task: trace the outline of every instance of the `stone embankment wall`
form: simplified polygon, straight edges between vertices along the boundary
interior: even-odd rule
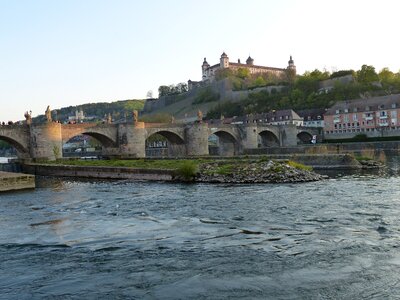
[[[16,190],[31,189],[35,188],[35,177],[32,175],[14,173],[4,172],[0,172],[0,192],[11,191]]]
[[[383,155],[398,155],[400,152],[400,141],[389,141],[387,142],[371,142],[349,143],[336,143],[328,144],[306,145],[302,145],[291,147],[274,147],[255,149],[246,149],[245,154],[253,155],[272,154],[344,154],[349,153],[376,159]]]
[[[169,181],[173,179],[174,174],[174,170],[145,169],[135,169],[123,167],[106,167],[84,166],[70,166],[50,165],[26,164],[23,167],[24,172],[37,175],[46,176],[74,177],[89,178],[112,179],[121,179],[144,180],[148,180]]]

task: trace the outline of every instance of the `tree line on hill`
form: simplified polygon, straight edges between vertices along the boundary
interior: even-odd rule
[[[139,111],[143,109],[145,100],[122,100],[118,101],[109,103],[104,102],[102,103],[89,103],[76,106],[70,106],[58,109],[52,111],[52,115],[53,119],[62,122],[67,122],[70,116],[75,116],[75,112],[82,110],[85,116],[93,117],[93,121],[100,121],[105,120],[109,113],[114,121],[120,120],[125,118],[132,119],[132,113],[134,109]],[[41,123],[45,122],[45,115],[41,115],[32,119],[34,123]]]
[[[250,93],[247,99],[235,103],[233,106],[231,102],[222,102],[209,111],[207,114],[208,119],[218,118],[222,115],[229,117],[285,109],[299,110],[317,108],[329,108],[338,101],[357,99],[364,97],[368,97],[396,93],[400,93],[400,72],[395,73],[386,68],[382,69],[380,72],[376,72],[375,67],[368,65],[364,65],[358,70],[343,70],[331,73],[326,71],[315,70],[310,72],[306,72],[302,75],[297,75],[292,82],[280,83],[274,83],[285,87],[279,90],[273,89],[269,92],[265,90],[258,92]],[[328,89],[321,88],[321,82],[332,78],[332,86]],[[347,75],[352,75],[352,80],[345,82],[338,80],[334,80]],[[270,81],[267,85],[271,85],[274,81]]]

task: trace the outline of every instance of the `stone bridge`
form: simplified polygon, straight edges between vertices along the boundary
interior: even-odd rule
[[[217,154],[224,156],[238,155],[249,149],[276,146],[293,146],[299,143],[309,143],[313,134],[320,138],[318,130],[311,128],[303,128],[292,125],[281,125],[277,126],[261,124],[226,124],[216,125],[204,123],[184,124],[159,124],[138,122],[134,123],[106,124],[89,123],[75,124],[61,124],[53,122],[43,124],[19,125],[8,125],[0,126],[0,138],[15,147],[21,159],[46,160],[52,160],[62,157],[62,146],[72,138],[78,135],[87,135],[93,137],[101,143],[103,156],[116,157],[134,157],[141,158],[146,157],[146,140],[156,134],[163,136],[168,142],[168,154],[175,157],[190,156],[201,156],[209,154],[209,144],[210,136],[216,137]]]

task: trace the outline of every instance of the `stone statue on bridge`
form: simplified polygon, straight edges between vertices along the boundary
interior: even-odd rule
[[[112,118],[110,112],[107,117],[107,123],[110,124],[112,123]]]
[[[137,110],[133,110],[133,122],[136,123],[138,122],[138,111]]]
[[[201,110],[198,110],[197,115],[197,119],[199,123],[202,123],[203,118],[203,114]]]
[[[47,106],[47,108],[45,112],[45,117],[46,115],[47,122],[52,122],[52,118],[51,113],[50,106]]]
[[[31,125],[32,123],[32,119],[31,114],[32,116],[32,111],[28,112],[27,110],[24,115],[25,119],[26,119],[26,123],[27,125]]]

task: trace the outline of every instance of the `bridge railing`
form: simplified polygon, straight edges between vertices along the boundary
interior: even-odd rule
[[[184,127],[187,125],[183,123],[145,123],[145,128],[163,128],[180,127]]]

